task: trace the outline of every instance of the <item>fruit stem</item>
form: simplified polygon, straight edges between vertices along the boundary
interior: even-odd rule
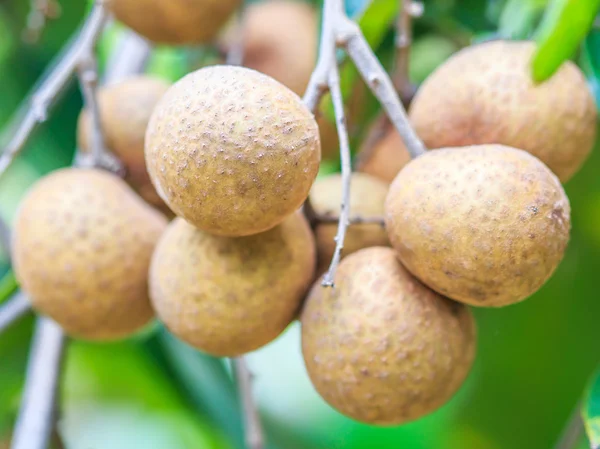
[[[87,54],[95,45],[101,34],[107,16],[104,5],[100,2],[95,5],[74,42],[71,45],[65,56],[61,58],[49,75],[31,97],[30,105],[9,142],[0,156],[0,176],[4,173],[18,154],[23,148],[34,131],[40,124],[46,121],[50,107],[54,104],[59,94],[66,88],[77,68],[83,55]]]
[[[11,449],[46,449],[54,426],[56,411],[56,401],[64,349],[65,338],[62,330],[56,323],[45,317],[38,318],[28,365],[23,397],[14,432]]]
[[[356,216],[349,217],[348,222],[349,225],[375,224],[381,226],[382,228],[385,227],[385,222],[384,217],[377,216],[369,217],[364,217],[356,215]],[[335,216],[325,215],[314,215],[313,220],[318,224],[333,224],[339,222],[339,217]]]
[[[236,13],[235,22],[235,30],[233,41],[233,43],[227,52],[226,59],[226,64],[229,65],[241,66],[243,64],[244,56],[244,32],[245,34],[244,25],[244,18],[245,12],[243,2],[241,6]]]
[[[264,445],[264,438],[260,421],[260,417],[256,406],[253,399],[252,390],[252,375],[247,366],[245,359],[241,357],[232,358],[233,367],[238,387],[238,393],[241,404],[244,424],[245,440],[247,449],[263,449]]]
[[[30,304],[24,293],[18,291],[6,302],[0,306],[0,334],[4,331],[20,318],[30,311]]]
[[[409,76],[409,61],[410,49],[412,42],[412,18],[421,16],[423,12],[423,4],[412,0],[400,0],[400,8],[396,23],[396,36],[395,40],[396,54],[395,66],[392,76],[393,83],[397,91],[405,104],[409,103],[415,91],[415,87],[410,83]]]

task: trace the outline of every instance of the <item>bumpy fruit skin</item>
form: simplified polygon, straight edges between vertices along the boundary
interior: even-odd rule
[[[163,212],[169,212],[167,207],[157,194],[151,182],[146,168],[144,152],[144,141],[146,130],[152,111],[160,99],[168,89],[170,84],[160,79],[148,76],[137,76],[114,84],[101,87],[98,92],[98,100],[101,122],[106,146],[119,157],[127,169],[126,181],[148,202]],[[83,109],[79,117],[77,135],[78,145],[82,151],[90,152],[91,122],[88,111]]]
[[[146,138],[146,161],[151,178],[159,194],[175,213],[200,229],[216,235],[233,236],[249,235],[265,231],[275,226],[300,207],[306,198],[317,173],[320,159],[320,144],[318,127],[313,116],[298,96],[272,78],[250,69],[230,66],[213,66],[201,69],[186,76],[172,86],[155,108],[148,127]]]
[[[316,9],[309,4],[298,0],[269,0],[259,3],[251,3],[245,8],[242,32],[244,47],[244,54],[243,65],[272,77],[286,86],[299,95],[303,95],[308,83],[316,62],[318,44],[319,24]],[[225,37],[224,48],[229,49],[239,38],[238,31],[234,30]]]
[[[570,230],[570,207],[568,199],[557,177],[538,159],[524,151],[500,145],[482,145],[462,148],[447,148],[429,152],[410,162],[398,175],[390,187],[386,202],[386,229],[402,263],[418,278],[431,288],[455,300],[474,305],[495,307],[513,304],[526,298],[539,289],[552,274],[560,262],[568,243]]]
[[[374,247],[361,250],[345,258],[338,267],[335,288],[323,288],[318,281],[314,286],[306,302],[301,315],[303,355],[312,383],[324,399],[343,414],[361,422],[380,425],[398,425],[418,418],[433,411],[450,399],[466,378],[474,358],[476,341],[474,320],[467,307],[444,298],[419,282],[398,262],[391,248]]]
[[[378,140],[372,148],[366,149],[359,155],[357,166],[357,171],[371,175],[387,183],[391,183],[400,170],[411,160],[410,155],[400,136],[396,130],[389,127],[382,138]]]
[[[388,189],[386,184],[374,177],[360,173],[353,173],[351,181],[350,210],[350,215],[366,218],[383,217],[384,213],[384,205]],[[316,214],[323,216],[338,216],[342,197],[342,182],[341,175],[335,174],[317,180],[312,187],[310,195],[310,203]],[[347,230],[342,253],[342,258],[363,248],[374,246],[389,246],[389,240],[385,229],[376,223],[351,225]],[[335,248],[334,238],[337,231],[337,223],[319,223],[315,229],[317,245],[318,263],[317,273],[322,274],[330,264]]]
[[[90,340],[110,340],[125,337],[138,330],[152,319],[153,315],[148,296],[148,270],[153,249],[166,225],[164,216],[141,200],[122,180],[111,174],[99,170],[69,168],[56,171],[37,182],[22,202],[15,222],[12,251],[15,273],[23,289],[28,295],[34,308],[41,313],[49,316],[61,325],[69,335]]]
[[[314,275],[315,263],[315,243],[306,219],[299,213],[295,213],[278,226],[261,234],[237,238],[214,236],[199,230],[178,217],[173,221],[158,244],[152,260],[150,275],[151,298],[157,315],[176,336],[199,349],[216,356],[235,356],[257,349],[275,339],[293,319]]]
[[[108,0],[108,6],[117,19],[138,33],[154,42],[175,45],[209,42],[226,22],[241,2],[240,0]]]
[[[492,41],[467,48],[454,55],[428,77],[415,96],[410,109],[410,120],[428,148],[463,146],[478,144],[502,144],[525,150],[542,160],[564,183],[578,170],[589,154],[595,142],[597,113],[592,94],[580,69],[571,62],[567,62],[546,82],[535,86],[530,75],[530,62],[536,45],[531,42]]]

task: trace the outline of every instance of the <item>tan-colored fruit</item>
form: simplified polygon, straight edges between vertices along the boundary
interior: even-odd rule
[[[557,177],[539,160],[527,152],[501,145],[481,145],[462,148],[449,148],[428,152],[406,165],[391,185],[386,201],[386,229],[402,263],[419,279],[433,289],[455,300],[479,306],[504,306],[523,300],[539,289],[552,274],[560,262],[568,243],[570,230],[570,207],[568,199]]]
[[[532,82],[530,62],[536,45],[531,42],[492,41],[467,48],[457,53],[431,74],[418,91],[410,110],[410,118],[418,134],[429,148],[435,148],[497,143],[523,149],[542,160],[564,183],[581,167],[593,147],[596,131],[596,110],[594,100],[583,74],[575,64],[567,62],[546,82],[536,85]]]
[[[303,95],[308,83],[316,62],[318,44],[319,24],[316,10],[310,4],[297,0],[269,0],[262,2],[249,4],[244,11],[243,27],[241,32],[244,45],[243,65],[272,77],[286,86],[299,95]],[[227,51],[239,38],[239,30],[234,29],[224,36],[224,46]]]
[[[144,140],[147,126],[153,109],[169,87],[168,83],[160,79],[148,76],[137,76],[114,84],[101,87],[98,92],[98,102],[102,127],[106,145],[124,164],[127,170],[126,180],[134,190],[148,202],[165,213],[168,209],[153,187],[146,169],[144,154]],[[88,111],[84,109],[79,116],[77,135],[78,144],[81,150],[86,152],[90,151],[91,127],[91,120]]]
[[[384,216],[384,204],[388,189],[387,185],[378,179],[362,173],[353,173],[351,181],[350,210],[350,217],[375,218]],[[342,200],[342,179],[340,174],[334,174],[317,180],[312,187],[310,195],[310,203],[316,214],[322,216],[338,217]],[[367,224],[356,224],[349,227],[346,234],[342,256],[344,257],[363,248],[374,246],[384,246],[389,245],[387,233],[381,225],[374,223]],[[319,223],[315,229],[317,245],[318,261],[317,273],[322,274],[330,264],[335,248],[334,238],[337,231],[337,223]]]
[[[118,20],[143,36],[155,42],[176,45],[180,44],[205,43],[213,39],[219,30],[226,22],[241,2],[240,0],[108,0],[108,6]]]
[[[336,276],[336,288],[322,288],[319,282],[314,285],[301,314],[303,355],[311,381],[324,399],[343,414],[362,422],[381,425],[395,425],[416,419],[435,410],[449,400],[466,378],[474,358],[476,342],[474,321],[468,307],[444,298],[419,282],[398,262],[392,249],[375,247],[361,250],[349,256],[340,263]]]
[[[199,349],[217,356],[236,356],[256,349],[275,339],[292,321],[313,277],[315,265],[315,248],[314,239],[305,218],[299,213],[295,213],[278,226],[261,234],[237,238],[214,236],[199,230],[178,218],[173,221],[158,244],[152,260],[150,275],[150,285],[152,301],[158,316],[175,335]]]
[[[120,179],[109,173],[94,169],[79,169],[69,168],[59,170],[39,180],[31,189],[21,205],[15,222],[12,251],[15,273],[23,289],[28,295],[34,308],[41,313],[49,316],[57,322],[72,336],[94,340],[109,340],[128,336],[149,322],[153,316],[148,296],[148,270],[153,249],[166,224],[164,216],[146,204]]]
[[[411,160],[410,156],[398,132],[390,126],[388,126],[382,137],[375,142],[372,148],[361,150],[357,163],[357,171],[371,175],[387,183],[391,183],[400,170]]]
[[[317,174],[320,160],[319,131],[314,117],[297,95],[275,80],[251,69],[229,66],[211,66],[189,74],[174,84],[162,98],[152,115],[146,137],[146,159],[150,176],[159,194],[175,213],[202,230],[216,235],[235,236],[249,235],[265,231],[280,223],[303,203]]]

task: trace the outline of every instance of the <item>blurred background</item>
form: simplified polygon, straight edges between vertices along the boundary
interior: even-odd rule
[[[546,449],[555,447],[577,406],[600,360],[600,296],[597,283],[600,264],[600,156],[598,147],[584,167],[565,187],[572,204],[572,239],[565,258],[553,278],[538,293],[525,302],[498,310],[476,309],[479,348],[474,369],[456,397],[439,411],[414,423],[395,428],[379,428],[359,424],[338,414],[321,400],[311,386],[301,358],[299,328],[294,323],[278,340],[247,357],[255,379],[255,394],[262,413],[269,449],[342,449],[365,448],[442,449]],[[149,449],[242,448],[242,429],[235,389],[228,362],[203,355],[171,337],[158,324],[132,340],[111,344],[69,343],[61,387],[60,446],[70,449]],[[471,43],[498,37],[519,39],[534,37],[548,3],[544,0],[425,0],[424,15],[415,21],[410,61],[410,79],[417,84],[452,53]],[[60,0],[55,14],[38,37],[26,30],[31,7],[29,0],[0,0],[0,129],[3,143],[23,110],[22,104],[85,17],[89,4],[80,0]],[[0,215],[10,223],[23,193],[40,175],[71,163],[75,149],[76,120],[83,103],[75,82],[0,182]],[[0,447],[8,442],[20,400],[33,321],[29,316],[0,336]],[[395,0],[349,0],[347,11],[358,18],[376,52],[387,67],[391,67],[394,41],[393,23],[397,8]],[[156,48],[147,71],[171,81],[216,58],[213,48]],[[591,31],[572,55],[589,77],[590,86],[599,94],[600,62],[600,28]],[[375,102],[367,96],[354,122],[352,139],[356,148],[378,110]],[[122,27],[113,24],[100,42],[101,63],[108,58],[122,36]],[[0,298],[6,299],[16,287],[5,254],[0,254]],[[357,79],[350,69],[344,71],[346,95],[353,89]],[[322,173],[338,170],[335,157],[323,165]],[[574,447],[590,447],[583,433]],[[565,31],[573,36],[582,31],[573,25]]]

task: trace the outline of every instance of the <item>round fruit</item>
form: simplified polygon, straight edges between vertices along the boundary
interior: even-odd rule
[[[366,148],[359,153],[359,157],[357,163],[357,170],[364,173],[371,175],[387,183],[391,183],[400,170],[409,162],[411,158],[400,136],[396,130],[391,127],[389,127],[383,136],[370,148]]]
[[[180,44],[203,43],[209,42],[213,38],[234,12],[241,2],[241,0],[108,0],[108,7],[117,19],[138,33],[154,42],[176,45]]]
[[[166,212],[167,208],[157,194],[149,178],[146,168],[144,156],[144,141],[146,130],[152,111],[160,99],[169,88],[169,84],[162,80],[148,76],[137,76],[118,83],[101,87],[98,92],[98,103],[100,115],[106,146],[121,159],[127,170],[127,181],[147,202]],[[91,122],[88,110],[83,110],[79,116],[77,137],[80,149],[86,152],[90,151]]]
[[[428,152],[406,165],[391,185],[386,201],[386,229],[401,261],[416,277],[433,289],[455,300],[478,306],[503,306],[523,300],[540,288],[555,270],[562,258],[569,240],[570,224],[570,207],[568,199],[558,179],[541,161],[524,151],[500,145],[482,145],[462,148],[449,148]]]
[[[49,316],[62,326],[69,335],[90,340],[107,340],[125,337],[136,331],[149,322],[153,316],[148,296],[148,270],[153,249],[166,224],[164,216],[146,204],[120,179],[109,173],[94,169],[79,169],[70,168],[59,170],[41,179],[33,186],[20,206],[16,219],[12,250],[15,272],[22,288],[29,296],[33,307],[41,313]]]
[[[307,3],[296,0],[268,0],[263,2],[249,4],[244,11],[242,34],[244,49],[243,65],[272,77],[286,86],[299,95],[303,95],[313,71],[317,56],[319,26],[317,14],[314,8]],[[239,30],[235,30],[226,37],[225,50],[234,45],[238,37]]]
[[[176,336],[203,351],[218,356],[235,356],[257,349],[275,339],[293,319],[314,275],[315,263],[315,241],[305,218],[299,213],[295,213],[278,226],[261,234],[237,238],[214,236],[197,229],[178,217],[172,222],[158,244],[152,260],[150,275],[151,298],[158,316]]]
[[[464,381],[471,367],[475,352],[475,323],[468,308],[442,297],[419,282],[398,262],[392,249],[375,247],[359,251],[347,257],[340,263],[336,275],[336,288],[323,288],[318,281],[310,293],[301,315],[303,355],[311,381],[324,399],[343,414],[362,422],[381,425],[396,425],[416,419],[437,409],[451,398]]]
[[[388,189],[386,184],[375,178],[365,174],[353,173],[351,181],[350,210],[350,217],[359,216],[363,218],[370,218],[383,217],[385,200]],[[317,180],[312,187],[310,195],[310,203],[314,211],[319,216],[338,217],[342,200],[342,179],[340,174],[334,174]],[[389,241],[385,230],[381,225],[374,223],[356,224],[349,227],[346,234],[342,257],[367,247],[389,245]],[[337,223],[321,223],[316,226],[315,231],[317,244],[318,264],[317,273],[321,274],[327,269],[334,253],[335,245],[334,237],[337,231]]]
[[[410,111],[410,118],[418,134],[429,148],[449,147],[479,144],[502,144],[525,150],[542,160],[564,183],[581,167],[594,145],[596,130],[596,108],[592,94],[580,69],[571,62],[567,62],[546,82],[537,85],[532,82],[530,63],[535,47],[533,42],[492,41],[467,48],[457,53],[436,70],[422,85],[413,101]]]
[[[212,234],[228,236],[242,236],[262,232],[275,226],[300,207],[305,200],[318,171],[320,156],[319,131],[314,117],[298,96],[272,78],[250,69],[230,66],[214,66],[201,69],[186,76],[173,85],[161,100],[152,115],[146,137],[146,159],[150,176],[158,192],[173,211],[193,225]]]

